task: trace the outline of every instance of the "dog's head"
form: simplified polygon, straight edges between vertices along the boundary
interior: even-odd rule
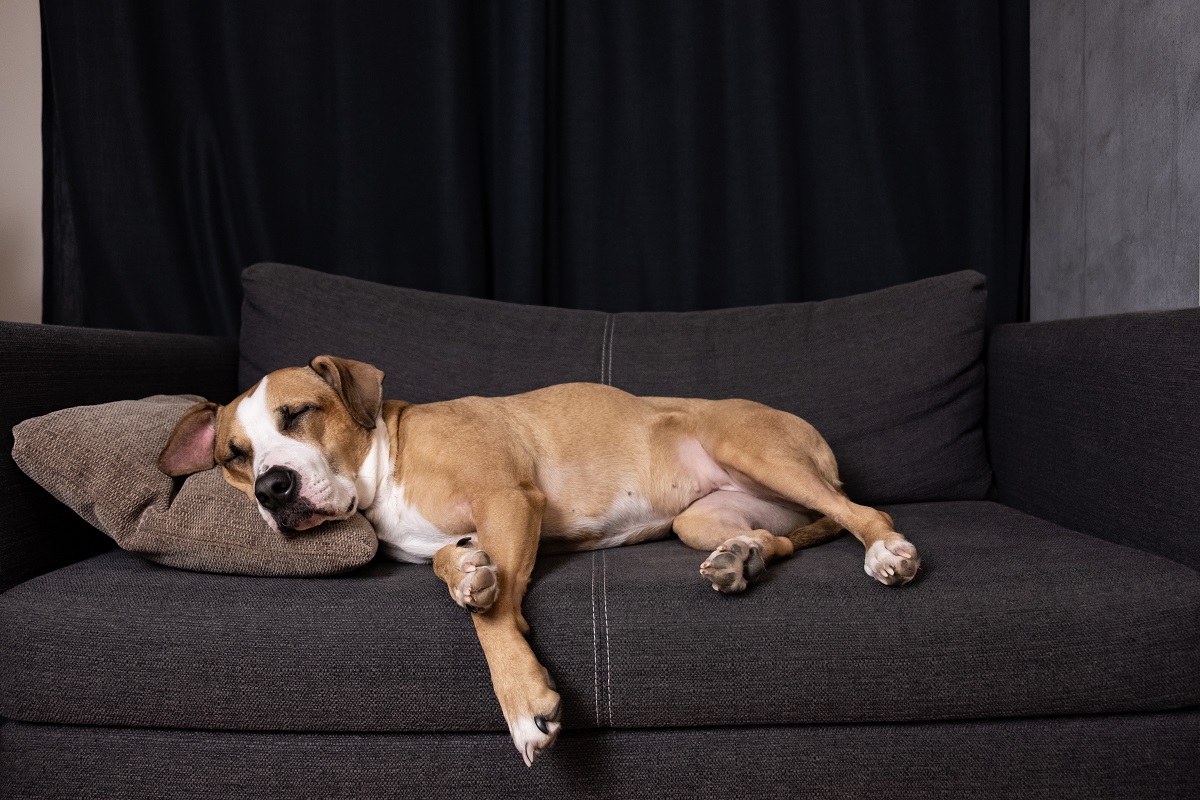
[[[319,525],[326,520],[348,518],[361,502],[356,486],[359,470],[370,450],[382,405],[382,372],[367,363],[321,355],[307,366],[274,371],[225,407],[208,401],[190,408],[178,422],[158,460],[159,470],[175,478],[221,465],[225,479],[248,495],[271,528],[288,535]]]

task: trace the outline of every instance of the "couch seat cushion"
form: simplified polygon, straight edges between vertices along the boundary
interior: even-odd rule
[[[718,595],[696,573],[703,556],[675,540],[540,561],[526,606],[534,646],[560,686],[568,724],[577,728],[856,722],[1031,716],[1167,709],[1200,704],[1200,574],[1165,559],[1082,535],[995,504],[980,501],[894,506],[888,509],[923,552],[924,570],[911,586],[886,588],[863,574],[863,548],[848,535],[783,562],[742,596]],[[379,561],[346,576],[327,579],[271,579],[198,574],[165,568],[112,551],[26,583],[0,596],[0,716],[33,722],[282,731],[470,731],[505,730],[468,614],[455,606],[429,568]]]
[[[751,399],[797,415],[814,425],[833,447],[847,491],[860,503],[984,499],[992,479],[983,440],[985,288],[982,274],[964,271],[864,294],[825,301],[691,312],[633,312],[617,314],[522,305],[404,289],[278,264],[259,264],[245,270],[239,378],[243,390],[277,368],[307,364],[316,354],[329,353],[373,363],[385,372],[385,397],[421,403],[474,395],[509,395],[563,382],[603,382],[637,395]]]

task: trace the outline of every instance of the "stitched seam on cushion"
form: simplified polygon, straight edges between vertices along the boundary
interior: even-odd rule
[[[613,362],[613,344],[615,336],[615,315],[610,318],[612,323],[609,327],[608,357],[607,378],[607,384],[611,386],[613,382],[612,366]]]
[[[596,567],[596,555],[593,551],[593,556],[591,564],[591,593],[594,652],[594,692],[597,727],[601,725],[599,686],[599,647],[597,625],[596,596],[596,583],[595,579]]]
[[[600,364],[600,384],[607,384],[606,369],[608,361],[608,355],[610,327],[614,318],[610,315],[606,316],[605,323],[602,335],[602,344]]]
[[[606,579],[607,575],[606,554],[601,552],[603,606],[606,656],[607,684],[607,699],[608,723],[611,728],[613,724],[612,699],[611,660],[611,639],[609,629],[607,605],[607,596]]]

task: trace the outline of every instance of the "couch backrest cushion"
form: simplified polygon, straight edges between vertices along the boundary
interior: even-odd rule
[[[274,369],[307,363],[315,355],[327,353],[371,362],[386,372],[385,396],[419,403],[470,395],[500,396],[573,380],[606,383],[639,395],[753,399],[801,416],[817,427],[834,449],[850,496],[865,503],[984,498],[991,480],[982,431],[984,392],[983,348],[985,292],[983,275],[966,271],[836,300],[695,312],[634,312],[617,314],[520,305],[399,288],[277,264],[258,264],[245,271],[239,383],[243,389]]]

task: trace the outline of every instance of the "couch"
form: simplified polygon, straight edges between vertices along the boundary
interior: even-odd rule
[[[240,341],[0,322],[0,794],[6,797],[825,797],[1182,798],[1200,795],[1200,309],[983,328],[983,277],[966,272],[839,301],[681,314],[620,314],[527,307],[385,287],[280,265],[258,265],[247,271]],[[885,588],[864,575],[862,546],[849,535],[784,560],[741,596],[718,595],[696,573],[703,556],[675,540],[540,559],[525,606],[534,649],[556,680],[564,703],[564,734],[528,769],[509,741],[469,619],[427,567],[377,560],[353,573],[325,579],[272,579],[195,573],[158,566],[118,550],[17,470],[10,458],[13,424],[59,408],[164,393],[196,393],[224,402],[278,366],[303,363],[321,351],[374,362],[386,371],[385,396],[421,402],[471,393],[500,394],[573,379],[609,383],[639,394],[752,397],[804,415],[831,441],[851,496],[887,511],[923,554],[923,570],[907,588]]]

